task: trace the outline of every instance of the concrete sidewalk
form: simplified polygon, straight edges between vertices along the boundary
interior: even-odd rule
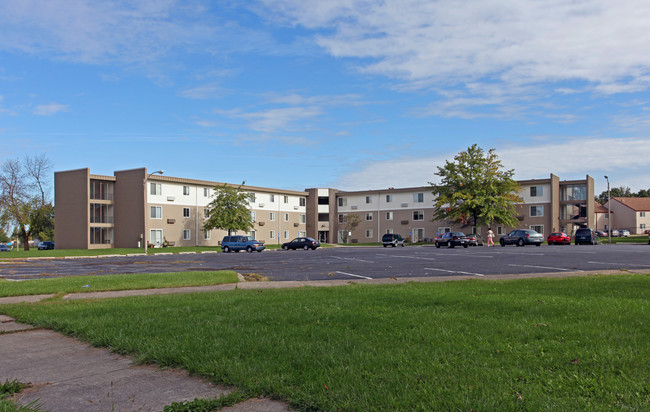
[[[28,325],[23,325],[4,315],[0,315],[0,382],[16,380],[31,384],[31,388],[23,392],[23,396],[19,403],[24,404],[37,399],[44,411],[159,411],[174,402],[219,396],[228,393],[231,389],[217,386],[192,376],[181,370],[162,370],[155,366],[134,364],[128,357],[118,355],[105,348],[97,348],[48,330],[36,329]],[[423,278],[403,278],[278,282],[241,282],[237,284],[141,290],[77,293],[64,296],[66,300],[107,298],[161,294],[208,292],[221,290],[343,286],[353,284],[396,284],[410,282],[435,282],[477,278],[472,276],[450,276]],[[222,409],[230,412],[257,411],[281,412],[290,410],[285,403],[265,399],[251,399],[233,407]],[[641,273],[645,271],[616,271],[546,273],[490,276],[486,279],[517,279],[539,277],[554,277],[583,276],[595,274],[608,274]],[[39,295],[0,298],[0,305],[24,302],[38,302],[54,295]]]

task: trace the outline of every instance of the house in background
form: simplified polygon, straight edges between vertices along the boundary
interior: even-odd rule
[[[604,205],[605,210],[610,206],[613,215],[615,213],[616,219],[612,223],[612,229],[621,230],[629,230],[631,234],[643,234],[650,229],[650,198],[646,197],[613,197],[610,201]]]
[[[614,223],[614,211],[609,211],[608,208],[596,201],[594,201],[594,210],[595,218],[594,216],[595,225],[594,230],[608,231],[610,227],[609,220],[609,212],[611,212],[611,219]]]

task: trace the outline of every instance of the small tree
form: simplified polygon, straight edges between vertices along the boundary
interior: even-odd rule
[[[443,167],[439,166],[436,175],[440,177],[440,184],[429,183],[433,186],[433,193],[436,197],[434,204],[434,219],[449,220],[457,224],[469,225],[475,228],[481,224],[491,225],[495,223],[513,227],[518,225],[516,204],[523,201],[517,194],[519,190],[519,184],[512,178],[514,174],[514,170],[502,170],[502,165],[496,154],[495,149],[491,149],[486,153],[479,147],[475,143],[465,151],[456,155],[453,162],[446,161]]]
[[[345,232],[344,239],[344,243],[348,243],[349,239],[349,233],[353,232],[356,228],[361,222],[361,217],[357,214],[348,214],[344,216],[344,224],[345,222],[344,228]]]
[[[254,226],[249,205],[250,193],[242,189],[244,182],[238,187],[230,186],[226,184],[220,187],[216,187],[213,199],[209,204],[207,208],[206,215],[207,219],[203,226],[204,230],[218,229],[227,230],[229,235],[234,231],[250,231]]]

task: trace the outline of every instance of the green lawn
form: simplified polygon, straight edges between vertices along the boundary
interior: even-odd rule
[[[617,243],[637,243],[648,244],[648,235],[632,235],[628,237],[612,237],[612,244]],[[609,243],[608,237],[602,237],[598,238],[598,243]]]
[[[79,292],[89,292],[173,287],[211,285],[227,283],[236,283],[238,279],[235,271],[212,271],[210,272],[183,272],[140,274],[92,276],[75,276],[28,280],[17,282],[0,279],[0,297],[42,294],[63,294]]]
[[[484,410],[584,411],[643,410],[650,409],[650,317],[650,275],[621,275],[499,281],[472,281],[392,285],[355,285],[344,287],[252,291],[247,290],[185,295],[171,295],[83,301],[53,301],[0,307],[0,311],[28,323],[54,329],[135,357],[142,362],[181,367],[219,383],[234,385],[246,393],[283,399],[299,410],[387,411]]]

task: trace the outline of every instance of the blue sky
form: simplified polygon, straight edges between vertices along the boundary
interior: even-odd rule
[[[260,0],[242,1],[162,0],[120,1],[54,0],[13,0],[0,2],[0,161],[46,152],[57,171],[87,167],[94,173],[111,175],[116,170],[144,167],[174,176],[300,190],[311,187],[332,187],[348,190],[419,186],[435,180],[436,167],[476,142],[484,149],[495,148],[506,168],[515,170],[517,179],[546,178],[551,172],[566,180],[594,176],[597,194],[606,189],[605,173],[613,186],[628,186],[635,190],[650,188],[650,3],[646,0],[555,0],[528,2],[496,0],[438,1],[396,0]]]

